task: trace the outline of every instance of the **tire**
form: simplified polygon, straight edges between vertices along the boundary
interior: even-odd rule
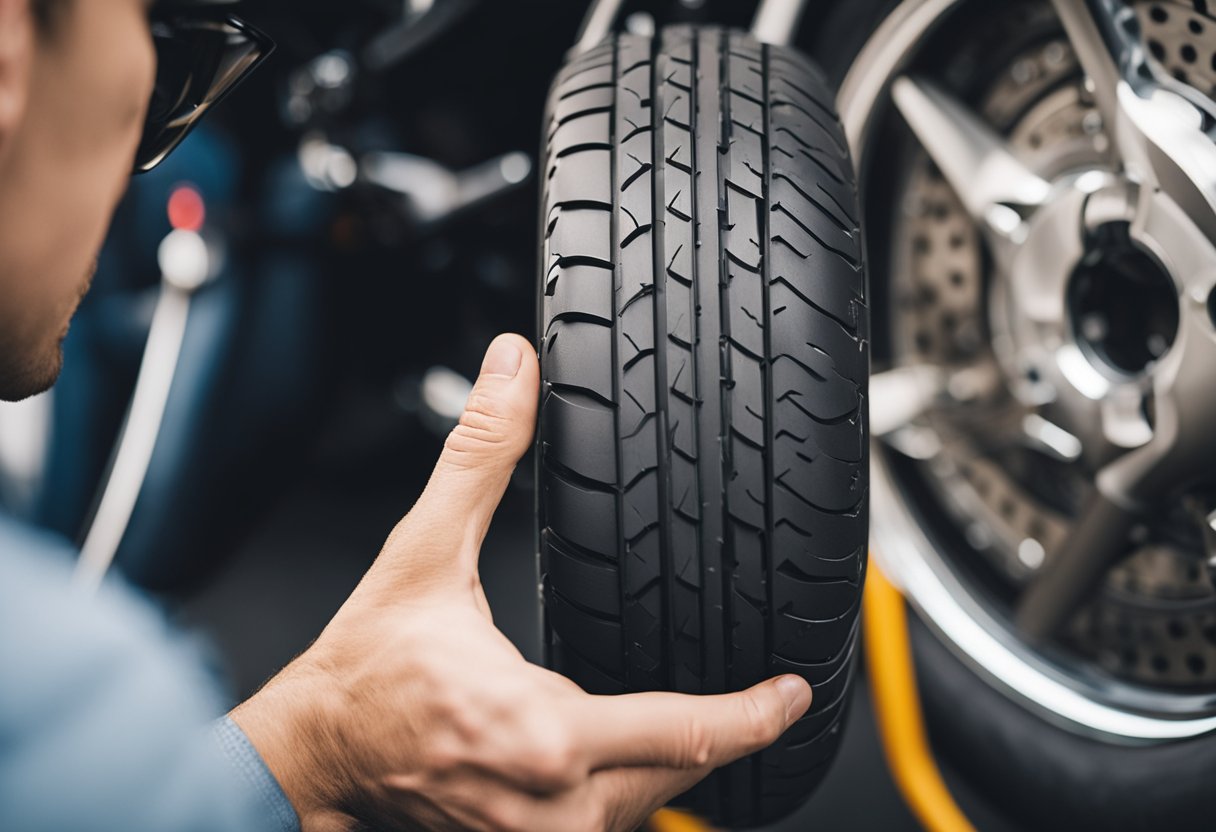
[[[589,691],[604,694],[660,689],[702,694],[738,690],[778,673],[799,672],[816,689],[812,709],[774,747],[722,770],[684,798],[684,803],[720,824],[756,826],[796,809],[823,777],[838,745],[849,689],[867,547],[869,322],[856,190],[845,141],[820,72],[797,54],[721,29],[674,28],[655,39],[624,34],[573,60],[556,79],[548,104],[541,244],[540,327],[542,398],[538,435],[539,529],[547,662]]]
[[[1096,828],[1113,832],[1149,832],[1166,829],[1176,832],[1211,830],[1216,810],[1216,796],[1204,775],[1216,769],[1216,743],[1207,738],[1138,747],[1116,745],[1062,730],[994,688],[961,662],[919,619],[913,619],[911,630],[913,652],[933,747],[957,774],[1018,827],[1052,832]]]

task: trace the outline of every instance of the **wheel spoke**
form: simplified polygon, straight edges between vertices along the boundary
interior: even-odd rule
[[[1050,185],[1017,159],[1000,134],[956,98],[926,79],[903,76],[894,82],[891,93],[896,106],[922,145],[959,197],[971,217],[984,228],[991,240],[1018,242],[1024,229],[1022,215],[1046,201],[1051,189]]]
[[[1026,414],[1021,423],[1021,437],[1023,445],[1059,462],[1070,463],[1077,461],[1082,455],[1083,447],[1079,438],[1053,422],[1046,419],[1040,414],[1031,412]]]
[[[1119,19],[1125,6],[1118,0],[1052,0],[1053,5],[1082,68],[1092,84],[1095,102],[1105,124],[1113,131],[1118,122],[1118,84],[1123,79],[1125,58],[1121,51],[1123,42],[1116,37],[1122,24]]]
[[[1093,86],[1093,95],[1107,132],[1131,178],[1151,188],[1158,188],[1179,204],[1212,244],[1216,244],[1216,147],[1202,126],[1216,117],[1216,108],[1208,96],[1165,74],[1146,57],[1135,12],[1122,0],[1053,0],[1054,6],[1081,65]]]
[[[872,436],[881,438],[914,420],[931,407],[945,391],[947,378],[941,368],[921,365],[890,369],[872,376],[869,383],[870,399],[870,428]]]
[[[1107,571],[1127,551],[1129,535],[1138,515],[1096,491],[1066,538],[1056,551],[1049,556],[1043,568],[1017,602],[1016,623],[1030,640],[1039,641],[1055,635],[1094,593]]]
[[[870,380],[870,428],[872,437],[882,438],[908,424],[927,411],[946,405],[975,402],[989,396],[1000,384],[998,372],[994,366],[983,362],[965,366],[945,367],[925,364],[896,367],[874,374]]]

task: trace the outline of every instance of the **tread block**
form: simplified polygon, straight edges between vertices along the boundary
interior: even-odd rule
[[[840,377],[831,370],[827,360],[817,360],[811,365],[804,365],[788,354],[779,354],[774,357],[771,371],[773,388],[780,400],[787,401],[814,419],[820,421],[835,421],[848,419],[857,412],[861,402],[861,396],[857,383]]]
[[[616,449],[612,441],[613,415],[611,409],[589,396],[570,390],[552,390],[545,396],[541,417],[545,426],[541,441],[544,461],[552,461],[582,477],[604,483],[607,489],[617,482]],[[580,425],[590,431],[579,430]]]
[[[797,309],[800,304],[810,305],[839,322],[849,331],[856,332],[865,315],[864,305],[860,303],[860,295],[850,283],[856,278],[856,273],[842,258],[816,247],[796,248],[794,244],[801,240],[805,246],[805,238],[797,237],[797,230],[784,214],[776,214],[771,225],[773,244],[770,250],[771,263],[772,303],[774,310]],[[790,229],[790,235],[783,233],[783,229]]]
[[[548,235],[546,243],[546,261],[548,265],[548,281],[555,279],[554,271],[574,265],[595,266],[607,270],[611,263],[611,249],[608,236],[611,229],[611,219],[607,212],[590,208],[579,208],[569,204],[555,209],[550,215]]]
[[[550,181],[556,180],[558,169],[563,170],[563,176],[568,175],[565,171],[572,169],[577,171],[590,170],[594,164],[591,160],[606,154],[611,140],[610,125],[607,115],[603,113],[593,113],[562,123],[554,122],[551,128],[552,136],[550,140],[554,152],[548,166]]]
[[[624,561],[622,571],[624,578],[624,590],[628,596],[637,596],[661,577],[662,563],[660,540],[657,528],[651,527],[635,538],[627,542],[622,553]]]
[[[592,394],[605,402],[614,402],[614,388],[611,364],[603,360],[603,356],[611,354],[612,329],[598,323],[573,320],[558,320],[549,325],[545,346],[546,380],[550,383]]]
[[[547,577],[552,584],[560,587],[563,594],[576,604],[589,609],[594,609],[606,616],[620,616],[620,599],[618,570],[608,563],[594,560],[564,547],[552,537],[547,537],[545,543],[549,557]]]
[[[658,471],[652,470],[640,476],[629,488],[624,495],[622,511],[623,519],[623,528],[626,544],[658,525],[657,513],[654,511],[659,483]]]
[[[610,212],[612,201],[611,173],[609,165],[612,151],[595,146],[578,153],[552,160],[548,169],[552,172],[546,204],[549,208],[547,215],[551,220],[553,207],[573,208],[583,206],[592,206],[606,213]],[[560,128],[553,141],[568,141],[571,146],[594,143],[604,140],[598,133],[594,137],[571,136],[561,131],[569,129],[570,125]],[[610,238],[605,239],[600,236],[600,228],[583,237],[569,242],[597,246],[610,243]]]
[[[547,605],[550,624],[557,635],[572,649],[578,652],[585,660],[591,656],[595,656],[595,665],[614,678],[619,678],[623,671],[622,631],[620,622],[588,614],[572,605],[565,597],[555,591],[550,591]]]
[[[809,663],[822,663],[836,652],[852,630],[857,602],[855,597],[851,604],[838,616],[830,618],[802,619],[779,609],[773,619],[774,649],[781,655],[794,662]],[[851,589],[850,595],[856,596],[856,586],[841,583]],[[829,597],[827,604],[837,600]]]
[[[560,123],[571,120],[581,113],[594,112],[598,113],[607,112],[612,107],[614,100],[613,90],[608,86],[593,85],[589,86],[584,85],[573,90],[561,97],[552,111],[554,120]]]
[[[776,482],[781,486],[790,490],[799,499],[808,503],[814,508],[827,513],[855,513],[865,494],[866,482],[858,465],[839,461],[823,453],[812,458],[798,457],[793,460],[781,460],[774,469]]]
[[[617,555],[613,542],[617,536],[616,519],[617,515],[615,495],[583,488],[557,476],[550,474],[543,479],[542,494],[545,517],[549,528],[565,541],[609,559],[615,559]]]
[[[589,693],[601,695],[616,695],[626,692],[626,687],[623,681],[592,665],[559,637],[554,634],[549,646],[551,660],[562,668],[564,674]]]
[[[555,269],[549,274],[546,289],[546,312],[550,319],[583,317],[591,318],[611,326],[612,313],[612,274],[610,270],[590,265],[569,265]]]

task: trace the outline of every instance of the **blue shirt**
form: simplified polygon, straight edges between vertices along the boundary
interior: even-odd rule
[[[298,818],[273,776],[238,726],[221,716],[224,704],[198,644],[171,630],[153,606],[116,581],[109,581],[96,596],[88,596],[70,587],[72,552],[57,538],[29,530],[0,515],[0,830],[19,832],[299,832]]]

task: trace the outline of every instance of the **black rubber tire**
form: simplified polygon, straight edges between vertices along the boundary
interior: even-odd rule
[[[771,749],[726,768],[688,795],[684,803],[717,822],[737,826],[769,822],[797,808],[821,779],[836,750],[848,695],[867,545],[868,497],[867,400],[869,345],[865,274],[852,165],[829,91],[816,67],[790,50],[761,45],[739,32],[684,27],[666,30],[656,39],[624,34],[575,59],[559,73],[548,104],[541,248],[540,341],[543,390],[538,438],[539,526],[547,661],[590,692],[605,693],[663,689],[702,694],[738,690],[781,672],[800,672],[816,689],[812,710]]]
[[[976,676],[919,620],[913,617],[912,642],[932,743],[947,764],[1020,828],[1059,832],[1096,828],[1113,832],[1195,832],[1212,829],[1216,810],[1216,794],[1204,775],[1216,769],[1216,744],[1210,737],[1139,747],[1112,744],[1061,730]]]

